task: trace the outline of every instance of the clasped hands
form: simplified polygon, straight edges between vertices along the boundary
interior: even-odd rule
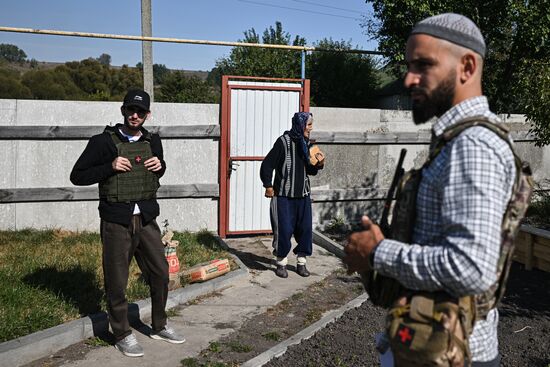
[[[126,172],[131,171],[132,167],[131,161],[124,157],[119,156],[112,161],[112,167],[114,171],[119,172]],[[146,168],[150,171],[154,172],[159,171],[162,167],[161,160],[157,157],[151,157],[143,163]]]
[[[347,266],[348,274],[352,275],[355,271],[360,272],[371,270],[370,267],[369,257],[371,253],[380,242],[385,238],[379,226],[371,221],[369,217],[363,216],[361,221],[363,226],[363,230],[352,234],[349,236],[347,245],[344,248],[345,255],[343,259],[344,262]]]

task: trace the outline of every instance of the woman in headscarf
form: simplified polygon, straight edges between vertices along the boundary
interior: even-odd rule
[[[276,258],[276,275],[283,278],[289,277],[286,267],[288,262],[287,257],[291,249],[291,238],[293,234],[298,245],[292,250],[297,257],[297,273],[305,278],[310,275],[306,265],[306,257],[312,255],[312,216],[309,175],[315,175],[324,165],[324,157],[322,153],[316,153],[314,157],[310,157],[310,146],[309,137],[313,127],[313,115],[308,112],[297,112],[292,119],[292,127],[276,140],[273,147],[263,161],[260,170],[260,177],[265,188],[265,196],[272,199],[270,215],[273,232],[273,254]],[[275,169],[275,179],[271,180]]]

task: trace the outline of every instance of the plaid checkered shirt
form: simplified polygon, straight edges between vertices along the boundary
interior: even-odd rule
[[[460,296],[483,293],[496,281],[496,271],[501,241],[501,224],[511,193],[516,171],[512,152],[509,145],[486,127],[472,127],[464,131],[447,144],[429,166],[424,169],[417,197],[416,221],[411,245],[388,239],[383,240],[375,250],[374,268],[382,274],[398,279],[408,289],[431,291],[443,290],[454,296]],[[473,361],[491,361],[498,356],[498,341],[497,336],[498,310],[492,309],[485,320],[477,322],[469,341]],[[441,136],[444,130],[465,118],[480,115],[499,121],[497,116],[490,112],[486,97],[478,96],[464,101],[450,109],[435,122],[432,128],[433,134],[436,138]]]

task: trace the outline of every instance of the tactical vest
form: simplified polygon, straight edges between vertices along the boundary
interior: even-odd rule
[[[412,291],[405,288],[395,279],[383,276],[374,271],[361,274],[364,285],[373,303],[390,309],[387,319],[386,330],[396,366],[452,366],[460,367],[471,364],[471,359],[468,341],[476,320],[484,319],[489,311],[497,305],[504,293],[514,250],[514,238],[518,231],[520,222],[527,209],[533,186],[530,167],[517,156],[508,137],[508,131],[504,126],[496,124],[485,117],[477,116],[463,120],[446,130],[437,142],[428,159],[421,169],[410,171],[403,175],[397,189],[396,202],[393,209],[390,238],[406,243],[411,243],[416,216],[416,200],[422,175],[422,169],[427,167],[437,156],[446,144],[465,130],[474,126],[481,126],[492,131],[509,144],[514,156],[516,175],[511,194],[501,225],[501,246],[497,269],[497,281],[483,294],[464,296],[459,298],[453,297],[443,291],[433,292]]]
[[[475,116],[463,120],[444,131],[422,168],[406,172],[401,179],[397,188],[396,199],[392,213],[391,234],[389,238],[405,243],[411,243],[416,216],[416,200],[423,169],[428,166],[438,155],[446,144],[465,130],[474,126],[484,127],[492,131],[509,145],[514,157],[516,175],[511,196],[504,214],[501,226],[501,245],[499,259],[497,267],[497,281],[486,293],[475,295],[476,301],[476,319],[484,319],[490,309],[494,308],[502,298],[511,265],[514,248],[514,239],[519,229],[520,221],[524,216],[528,206],[533,187],[532,173],[528,163],[522,161],[515,151],[508,137],[508,130],[505,126],[495,123],[483,116]],[[374,304],[387,308],[392,307],[396,299],[408,292],[396,279],[383,276],[374,271],[361,274],[363,282],[371,300]]]
[[[160,185],[158,177],[155,173],[150,171],[144,166],[144,162],[153,156],[150,145],[150,136],[146,135],[144,139],[131,143],[122,141],[113,129],[107,128],[104,130],[109,133],[117,149],[118,156],[126,158],[132,163],[132,169],[127,172],[119,172],[105,180],[99,183],[99,192],[100,198],[112,202],[134,202],[142,200],[152,199],[156,197],[156,193]]]

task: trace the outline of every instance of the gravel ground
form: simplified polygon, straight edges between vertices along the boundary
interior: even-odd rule
[[[499,340],[502,357],[502,366],[509,367],[527,366],[532,367],[550,367],[550,273],[537,270],[526,271],[522,265],[514,263],[511,272],[506,295],[500,308]],[[320,331],[310,339],[288,349],[284,355],[266,365],[270,367],[281,366],[317,366],[375,366],[379,364],[373,341],[375,333],[383,329],[384,311],[367,301],[361,307],[349,311],[338,320]]]

